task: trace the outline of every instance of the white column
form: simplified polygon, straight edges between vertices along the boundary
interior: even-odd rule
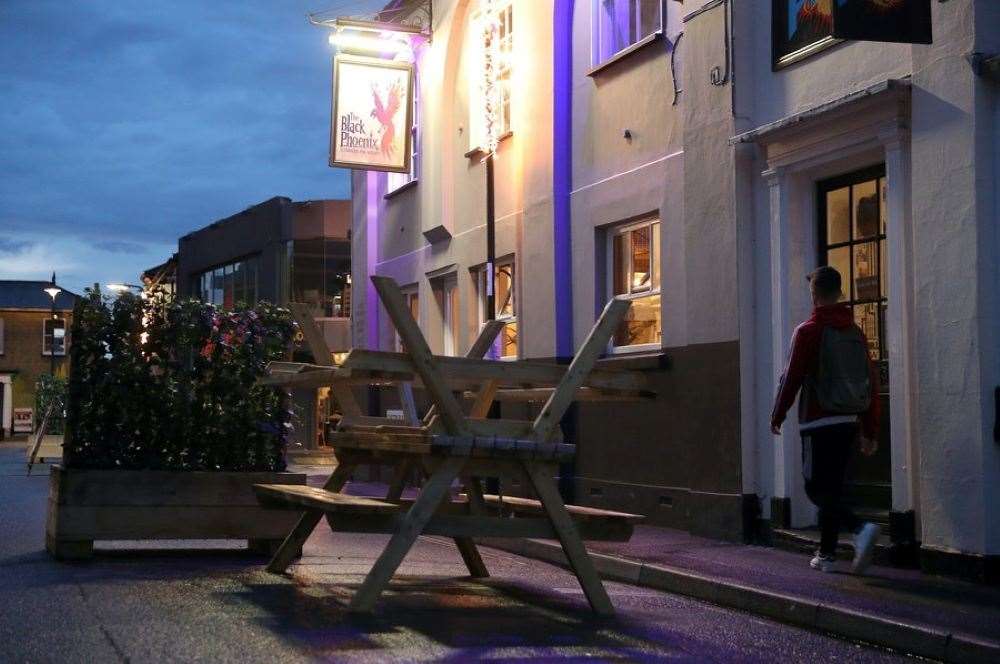
[[[789,288],[789,268],[791,264],[790,235],[791,194],[788,172],[783,168],[772,168],[761,173],[769,184],[770,210],[770,258],[772,333],[772,356],[776,379],[788,356],[792,327]],[[792,414],[783,426],[781,435],[774,441],[774,496],[780,498],[791,498],[794,494],[796,478],[797,428],[796,418]]]
[[[895,124],[878,135],[885,148],[887,192],[887,268],[889,297],[886,318],[886,329],[890,393],[890,415],[892,511],[902,512],[914,509],[917,503],[915,494],[916,486],[917,459],[913,416],[916,411],[916,391],[914,387],[913,319],[912,234],[910,194],[911,178],[908,132],[903,128]]]

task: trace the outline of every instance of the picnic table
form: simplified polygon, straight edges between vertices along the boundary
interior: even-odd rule
[[[343,414],[330,440],[339,463],[322,488],[284,485],[255,485],[258,500],[265,505],[304,512],[268,565],[268,571],[282,574],[300,553],[303,544],[324,515],[334,531],[391,534],[387,544],[350,602],[350,611],[369,612],[419,535],[452,537],[472,577],[489,576],[473,537],[557,538],[594,612],[612,615],[612,604],[584,547],[583,540],[627,541],[640,515],[564,504],[556,486],[559,465],[575,457],[576,446],[561,442],[560,421],[573,400],[646,399],[654,396],[643,373],[594,369],[630,305],[626,300],[611,300],[569,366],[529,361],[509,362],[483,359],[503,325],[495,320],[486,325],[465,357],[434,356],[392,278],[373,276],[375,288],[406,350],[401,353],[354,349],[337,365],[306,307],[290,305],[314,358],[314,363],[273,362],[263,384],[299,388],[329,387]],[[398,391],[405,415],[404,421],[364,415],[352,390],[357,385],[392,386]],[[395,470],[384,499],[362,498],[341,492],[357,465],[387,464]],[[542,401],[541,411],[533,420],[487,419],[491,405],[497,400]],[[481,478],[498,478],[532,488],[539,500],[483,494]],[[426,477],[415,500],[403,500],[403,488],[416,471]],[[423,418],[417,416],[412,389],[424,388],[432,405]],[[454,500],[450,492],[457,479],[465,490]],[[463,411],[462,397],[471,399],[471,406]]]

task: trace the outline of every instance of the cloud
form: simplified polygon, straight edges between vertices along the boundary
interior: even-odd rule
[[[91,245],[101,251],[112,253],[136,254],[144,252],[146,248],[144,245],[134,242],[115,240],[107,240],[103,241],[95,241]]]
[[[56,0],[4,0],[0,25],[0,174],[0,227],[13,253],[25,260],[72,263],[84,284],[99,279],[106,265],[84,262],[83,256],[99,257],[122,269],[116,279],[126,279],[132,255],[158,253],[152,265],[175,251],[177,237],[278,194],[301,200],[350,196],[349,174],[327,167],[330,54],[323,32],[308,23],[304,14],[317,8],[315,0],[231,0],[207,3],[200,0],[179,0],[169,3],[122,3],[118,0],[91,0],[71,5]],[[22,244],[38,237],[48,238],[40,248]],[[12,264],[4,255],[0,272],[8,272]],[[385,3],[381,0],[367,3],[373,9]],[[364,12],[360,1],[350,11]]]
[[[0,251],[0,279],[48,280],[52,272],[56,271],[58,283],[69,290],[79,293],[94,283],[134,282],[144,270],[165,260],[177,247],[172,243],[135,243],[110,241],[83,242],[74,236],[29,235],[27,240],[21,241],[9,251]]]
[[[0,256],[5,255],[18,254],[23,252],[30,248],[32,244],[31,242],[23,240],[13,240],[0,238]]]

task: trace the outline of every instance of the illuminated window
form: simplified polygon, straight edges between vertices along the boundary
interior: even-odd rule
[[[663,23],[662,16],[663,0],[593,0],[593,65],[596,66],[610,59],[623,50],[662,30]]]
[[[65,320],[62,318],[46,318],[43,322],[43,334],[42,355],[51,356],[51,355],[62,356],[66,355],[66,331]]]
[[[512,95],[513,73],[512,61],[514,45],[513,7],[508,3],[496,12],[496,44],[493,50],[496,58],[496,94],[495,136],[501,137],[512,131]],[[471,51],[469,74],[468,78],[470,83],[469,130],[470,149],[482,148],[486,146],[486,107],[484,74],[486,49],[484,34],[485,27],[482,14],[477,14],[473,19],[473,39],[478,48]]]
[[[612,344],[614,348],[660,345],[662,328],[661,313],[660,236],[660,219],[648,219],[641,222],[624,225],[611,231],[609,235],[609,256],[610,288],[612,295],[631,300],[632,304],[624,320],[613,336]]]
[[[494,358],[516,359],[518,355],[518,324],[515,297],[516,288],[515,275],[515,265],[513,259],[506,259],[495,264],[495,319],[503,322],[504,326],[500,333],[491,353]],[[485,325],[487,318],[487,272],[484,266],[477,271],[477,288],[479,296],[479,312],[480,328]]]
[[[498,78],[499,82],[500,108],[500,124],[498,132],[501,136],[511,130],[511,96],[513,40],[513,20],[512,5],[508,5],[498,14],[498,50],[500,58]]]

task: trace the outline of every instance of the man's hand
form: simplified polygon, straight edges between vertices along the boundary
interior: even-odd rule
[[[871,456],[875,454],[878,449],[878,441],[874,438],[869,439],[863,435],[859,435],[859,444],[861,453],[865,456]]]

